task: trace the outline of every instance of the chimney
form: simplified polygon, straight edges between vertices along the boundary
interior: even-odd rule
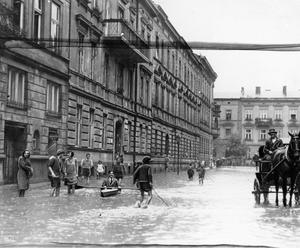
[[[287,95],[287,86],[283,86],[283,96],[286,97]]]
[[[261,87],[257,86],[256,87],[256,91],[255,92],[256,96],[260,96],[261,92]]]
[[[245,93],[244,87],[241,87],[241,96],[244,97]]]

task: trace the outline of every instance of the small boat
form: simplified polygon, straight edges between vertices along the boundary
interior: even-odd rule
[[[82,189],[86,187],[80,184],[76,184],[75,187],[75,189]]]
[[[121,192],[121,188],[100,188],[100,193],[101,197],[106,197],[116,195],[120,192]]]

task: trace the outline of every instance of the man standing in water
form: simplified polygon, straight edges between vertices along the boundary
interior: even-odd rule
[[[150,203],[152,199],[152,187],[153,189],[152,180],[152,175],[151,168],[149,164],[151,160],[152,159],[148,156],[143,159],[143,164],[136,169],[133,175],[133,179],[134,185],[137,181],[141,194],[141,200],[136,203],[137,208],[138,207],[147,208]],[[145,195],[144,194],[146,191],[148,194],[148,199],[144,202]]]
[[[51,191],[50,195],[51,197],[55,195],[57,198],[60,194],[61,180],[62,173],[63,175],[62,163],[62,159],[64,152],[61,148],[57,152],[56,156],[52,156],[49,158],[48,165],[47,163],[49,173],[48,175],[49,179],[51,182]]]

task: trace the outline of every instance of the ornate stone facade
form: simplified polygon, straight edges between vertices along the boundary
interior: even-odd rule
[[[151,155],[156,166],[163,166],[166,156],[170,159],[171,166],[179,161],[182,166],[196,159],[208,160],[212,152],[212,115],[214,82],[217,76],[204,56],[195,55],[170,22],[162,8],[149,0],[92,0],[54,0],[48,1],[30,0],[26,1],[0,0],[7,11],[12,11],[11,26],[1,17],[1,26],[7,34],[12,27],[19,28],[0,45],[4,48],[0,50],[1,115],[0,140],[1,167],[0,183],[15,183],[15,160],[26,147],[31,150],[35,174],[34,181],[46,180],[46,162],[49,155],[55,152],[58,147],[74,151],[77,158],[82,159],[88,151],[96,162],[100,159],[110,167],[119,155],[123,156],[127,172],[132,171],[133,163],[139,161],[146,155]],[[23,91],[18,92],[16,85]],[[20,138],[15,142],[16,137]]]

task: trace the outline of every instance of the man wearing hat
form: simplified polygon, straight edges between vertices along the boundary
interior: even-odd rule
[[[50,157],[47,165],[48,167],[48,177],[51,183],[51,188],[50,196],[54,196],[55,195],[56,197],[60,195],[61,179],[62,173],[63,175],[63,170],[62,165],[63,167],[62,159],[64,152],[61,148],[57,152],[56,156],[52,156]]]
[[[265,155],[265,159],[267,160],[271,160],[272,158],[272,154],[277,148],[282,147],[284,146],[282,140],[277,137],[277,132],[273,128],[269,130],[268,134],[270,135],[270,139],[268,139],[265,143],[264,151]]]
[[[140,208],[142,204],[144,208],[148,208],[147,207],[150,203],[152,199],[152,174],[150,164],[151,159],[148,155],[142,160],[143,164],[137,168],[133,174],[133,182],[136,183],[137,181],[141,194],[141,200],[137,202],[136,206]],[[144,197],[144,192],[148,192],[148,197],[147,201],[143,205]]]
[[[102,184],[102,187],[105,188],[118,188],[118,182],[114,175],[115,174],[111,171],[108,176],[107,179],[104,180]]]

